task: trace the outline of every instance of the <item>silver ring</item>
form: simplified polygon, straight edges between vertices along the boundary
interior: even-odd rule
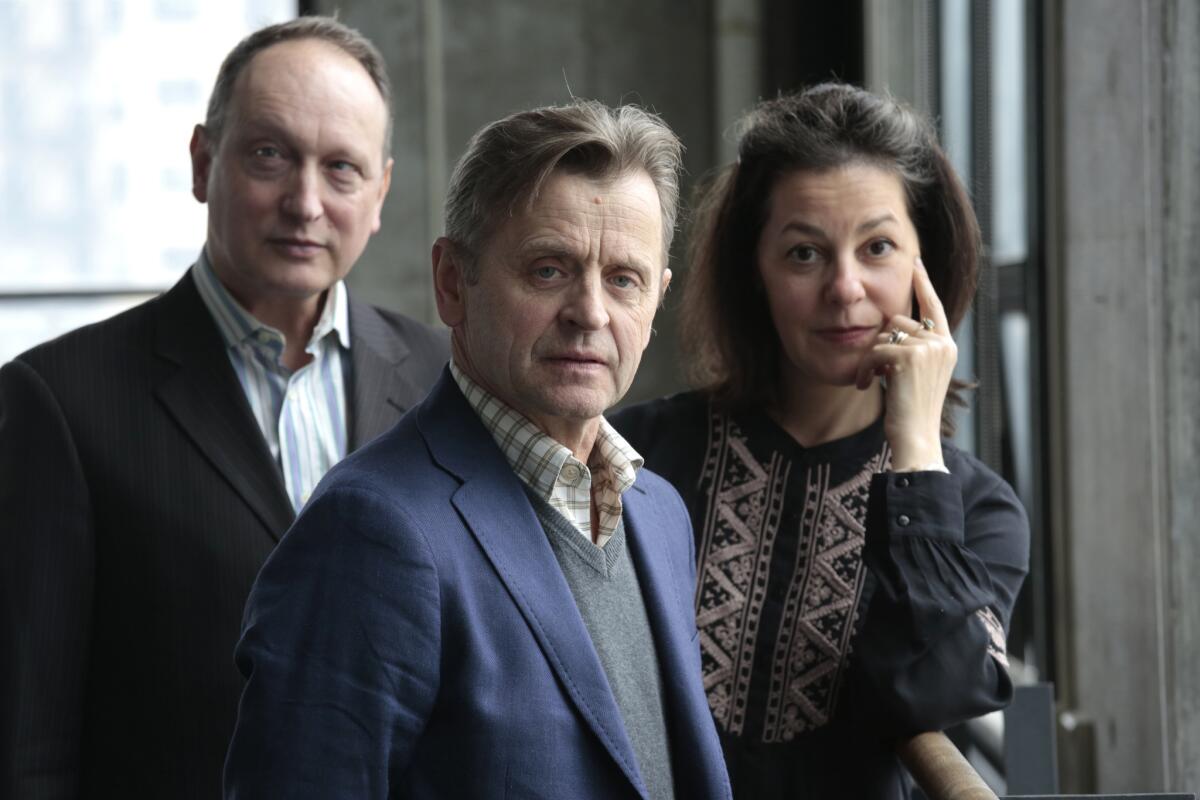
[[[892,328],[888,341],[889,344],[896,345],[900,344],[910,335],[898,328]]]
[[[925,330],[930,331],[934,330],[936,326],[935,322],[930,318],[926,317],[921,320],[921,323]]]

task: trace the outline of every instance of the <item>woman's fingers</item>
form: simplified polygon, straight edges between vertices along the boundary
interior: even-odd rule
[[[950,333],[948,323],[943,306],[932,284],[922,259],[918,256],[915,260],[915,264],[913,285],[918,307],[918,313],[922,319],[931,319],[935,325],[934,330],[941,334],[946,335]]]
[[[880,343],[867,352],[859,364],[856,376],[856,386],[860,391],[868,388],[875,377],[890,374],[897,358],[897,351],[901,345],[893,345],[885,343]]]

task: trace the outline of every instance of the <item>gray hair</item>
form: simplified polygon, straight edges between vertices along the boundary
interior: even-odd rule
[[[303,16],[292,20],[264,27],[241,40],[226,57],[221,66],[208,104],[205,125],[210,140],[218,147],[224,131],[236,81],[246,66],[256,54],[274,45],[289,41],[312,39],[329,43],[353,58],[362,66],[378,89],[386,110],[386,124],[383,155],[385,162],[390,155],[392,136],[391,89],[384,58],[377,48],[361,33],[331,17],[317,16]]]
[[[682,143],[659,116],[630,104],[612,108],[593,100],[578,100],[571,103],[515,113],[482,128],[472,138],[452,174],[445,203],[445,234],[459,250],[467,280],[477,280],[477,258],[503,215],[512,216],[519,203],[532,204],[546,180],[557,169],[595,179],[610,179],[645,170],[655,185],[662,213],[664,266],[673,236],[678,209]]]

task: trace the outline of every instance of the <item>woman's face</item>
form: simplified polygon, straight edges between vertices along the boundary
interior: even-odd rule
[[[799,171],[786,174],[774,184],[769,200],[768,217],[758,240],[758,270],[782,349],[784,376],[831,386],[854,385],[858,364],[893,315],[911,314],[913,262],[920,252],[916,230],[909,216],[901,181],[895,174],[867,164],[853,163],[821,172]]]

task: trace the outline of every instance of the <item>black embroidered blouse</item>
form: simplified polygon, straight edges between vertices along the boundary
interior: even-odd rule
[[[892,473],[882,420],[847,438],[805,449],[763,413],[727,414],[714,411],[703,394],[687,393],[629,408],[612,418],[615,425],[646,460],[646,466],[670,480],[687,503],[696,538],[698,566],[696,604],[705,686],[726,756],[735,798],[908,798],[909,782],[893,751],[896,737],[945,727],[1004,706],[1012,696],[1003,641],[1010,613],[1027,568],[1029,534],[1025,514],[1010,487],[979,461],[949,445],[943,447],[949,472]]]

